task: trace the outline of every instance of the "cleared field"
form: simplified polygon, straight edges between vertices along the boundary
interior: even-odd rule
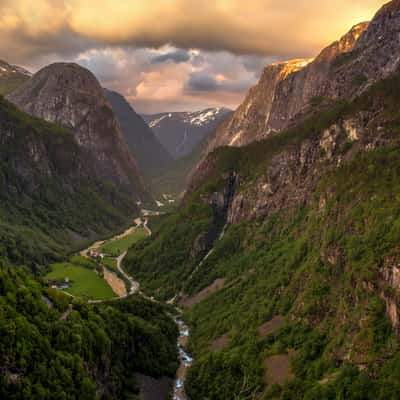
[[[129,234],[119,239],[113,240],[107,242],[102,246],[100,247],[100,251],[113,256],[118,256],[130,248],[133,244],[142,239],[148,236],[148,232],[143,228],[139,227]]]
[[[68,277],[71,285],[70,288],[65,290],[67,292],[75,296],[84,297],[94,299],[107,299],[117,297],[106,281],[95,272],[95,270],[76,265],[69,263],[59,263],[51,265],[52,271],[46,275],[46,279],[62,279]]]

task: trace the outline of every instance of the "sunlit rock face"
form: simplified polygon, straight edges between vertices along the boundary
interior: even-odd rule
[[[293,60],[281,63],[276,63],[266,67],[258,84],[250,90],[246,98],[237,110],[226,128],[221,128],[214,142],[210,144],[210,149],[223,145],[236,146],[242,146],[256,140],[261,140],[273,132],[278,131],[286,127],[293,117],[307,107],[312,99],[322,94],[333,62],[339,56],[352,51],[360,36],[368,28],[368,22],[354,26],[349,33],[323,50],[316,59]]]
[[[98,177],[129,189],[138,199],[143,197],[144,191],[137,169],[136,162],[129,152],[121,134],[120,129],[111,107],[106,99],[100,84],[91,72],[75,64],[56,63],[44,68],[37,73],[27,82],[8,97],[9,100],[29,114],[62,125],[72,131],[78,144],[92,153],[96,161],[95,170]]]
[[[285,79],[292,73],[298,71],[306,66],[312,60],[293,60],[288,62],[276,63],[266,67],[258,84],[250,90],[244,101],[239,107],[226,127],[221,128],[218,132],[215,140],[211,145],[212,148],[224,145],[235,146],[241,146],[258,139],[262,139],[268,131],[269,121],[272,107],[275,97],[278,83]]]
[[[342,98],[350,99],[362,92],[372,84],[396,71],[400,63],[400,1],[396,0],[383,7],[376,15],[371,23],[365,22],[356,25],[343,37],[326,48],[313,60],[298,60],[270,65],[266,68],[258,84],[252,88],[229,122],[226,126],[220,128],[215,139],[209,145],[209,151],[219,146],[242,146],[254,141],[263,139],[272,133],[278,132],[295,123],[300,118],[311,111],[319,103]]]

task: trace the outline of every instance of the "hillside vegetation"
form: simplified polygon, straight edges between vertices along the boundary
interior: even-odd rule
[[[340,102],[316,108],[312,116],[286,132],[240,149],[222,147],[209,156],[208,171],[197,178],[179,211],[169,216],[155,229],[154,236],[134,246],[127,258],[127,266],[149,292],[161,298],[171,298],[178,294],[192,296],[219,280],[224,285],[187,309],[186,316],[191,326],[190,346],[195,358],[186,389],[192,399],[208,398],[214,400],[239,399],[397,399],[400,394],[397,376],[400,366],[397,313],[388,311],[398,308],[398,288],[390,272],[399,263],[400,220],[399,205],[400,148],[399,144],[400,122],[399,105],[400,77],[396,76],[376,84],[364,95],[351,102]],[[349,141],[343,132],[339,132],[335,156],[342,162],[335,164],[322,149],[313,151],[318,164],[317,184],[303,201],[292,202],[270,211],[265,218],[244,216],[211,241],[204,240],[212,229],[222,232],[223,223],[216,218],[217,199],[225,192],[228,178],[236,173],[235,197],[247,199],[254,194],[254,187],[274,163],[297,152],[306,142],[319,149],[322,133],[334,124],[372,113],[374,118],[364,130],[364,137],[355,142]],[[274,329],[260,329],[267,323],[276,320],[285,321]],[[290,197],[297,188],[278,187]],[[281,373],[279,377],[271,376],[278,360]],[[302,174],[310,173],[313,163]]]
[[[58,293],[49,291],[45,294],[53,304],[50,309],[43,299],[41,287],[22,271],[3,267],[0,271],[0,359],[2,372],[0,376],[0,397],[4,399],[22,400],[29,399],[75,399],[86,400],[123,398],[128,399],[138,399],[138,390],[134,377],[135,371],[156,377],[173,376],[177,367],[176,356],[176,345],[177,329],[174,323],[165,313],[162,307],[137,297],[132,297],[122,301],[91,305],[76,302],[67,318],[62,317],[69,300]]]

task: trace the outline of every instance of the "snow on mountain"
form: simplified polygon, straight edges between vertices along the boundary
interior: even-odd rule
[[[192,112],[171,112],[152,115],[144,115],[143,117],[150,127],[154,132],[159,140],[172,156],[176,159],[183,157],[189,154],[199,142],[201,142],[207,135],[211,133],[216,126],[232,113],[230,110],[223,108],[209,108],[204,110]]]
[[[10,64],[4,61],[0,60],[0,76],[2,76],[6,74],[19,74],[24,75],[31,78],[32,74],[30,72],[23,68],[15,65]]]

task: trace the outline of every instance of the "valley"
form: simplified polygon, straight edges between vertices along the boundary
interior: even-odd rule
[[[148,217],[135,219],[135,225],[127,229],[122,233],[103,241],[96,242],[80,252],[81,259],[77,256],[72,257],[69,263],[63,263],[52,265],[52,271],[45,277],[48,282],[58,278],[69,283],[70,287],[62,290],[73,297],[80,297],[93,304],[105,303],[111,300],[120,300],[132,295],[138,294],[142,297],[152,302],[156,301],[153,297],[149,297],[140,291],[140,283],[123,270],[123,261],[130,247],[144,238],[151,235],[151,231],[148,227]],[[179,352],[178,358],[180,363],[173,386],[173,400],[188,400],[185,390],[185,384],[189,370],[193,361],[187,350],[189,335],[189,328],[182,318],[182,310],[173,307],[173,319],[178,328],[179,334],[177,341]],[[112,268],[103,261],[106,259],[116,261]],[[103,278],[93,271],[97,267],[102,269]],[[147,388],[143,386],[143,392],[147,393]],[[146,397],[146,393],[143,400],[151,400]],[[62,318],[67,319],[69,314]]]
[[[136,5],[132,2],[61,2],[57,11],[49,0],[22,12],[23,1],[0,6],[0,52],[5,49],[11,60],[0,61],[0,400],[398,400],[400,394],[400,1],[336,5],[251,2],[244,7],[234,0],[202,3],[201,13],[185,1]]]

